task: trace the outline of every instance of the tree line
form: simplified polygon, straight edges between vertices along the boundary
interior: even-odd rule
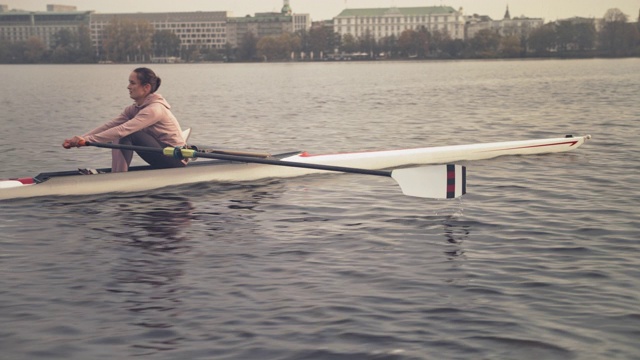
[[[507,30],[501,34],[491,29],[481,30],[468,40],[453,39],[446,33],[436,31],[431,32],[424,28],[417,30],[406,30],[398,36],[391,36],[376,40],[371,33],[358,37],[348,34],[341,36],[333,31],[332,27],[314,27],[309,30],[259,38],[251,32],[246,33],[236,48],[227,43],[223,49],[206,48],[196,44],[186,47],[182,46],[179,37],[169,30],[155,31],[151,23],[118,18],[105,27],[100,49],[93,49],[88,28],[81,26],[77,32],[63,29],[53,35],[51,46],[48,50],[40,38],[33,37],[25,41],[12,43],[0,39],[0,63],[94,63],[98,61],[129,62],[150,62],[152,57],[175,57],[187,62],[198,61],[274,61],[340,59],[356,57],[360,59],[430,59],[550,57],[640,56],[640,22],[630,23],[628,17],[618,9],[609,9],[597,24],[595,19],[578,21],[566,20],[548,23],[525,34],[511,33]]]

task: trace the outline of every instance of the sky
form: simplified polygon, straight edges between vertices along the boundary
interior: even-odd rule
[[[545,22],[577,16],[584,17],[602,17],[609,8],[617,8],[630,17],[630,20],[637,20],[640,9],[640,0],[289,0],[294,13],[310,14],[313,20],[327,20],[337,16],[344,8],[370,8],[436,6],[450,6],[456,9],[462,7],[465,15],[477,14],[490,16],[494,20],[502,19],[508,4],[512,17],[523,16],[534,18],[543,18]],[[146,12],[228,11],[232,12],[232,16],[253,15],[257,12],[281,11],[283,0],[115,0],[0,0],[0,4],[8,5],[10,9],[19,9],[31,11],[46,11],[46,4],[60,4],[76,6],[79,11],[92,10],[99,13]]]

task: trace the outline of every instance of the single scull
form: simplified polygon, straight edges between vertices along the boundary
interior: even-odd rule
[[[263,163],[246,157],[236,157],[225,155],[216,155],[217,160],[198,162],[191,164],[184,168],[172,169],[151,169],[147,167],[133,167],[130,172],[118,173],[103,173],[92,175],[83,175],[75,171],[70,171],[40,174],[34,177],[0,180],[0,200],[42,196],[83,195],[118,192],[136,192],[178,185],[215,181],[228,183],[244,181],[253,181],[268,178],[287,178],[322,172],[329,171],[358,172],[348,170],[369,170],[390,169],[415,165],[436,164],[487,159],[507,155],[528,155],[570,151],[580,147],[591,135],[586,136],[486,143],[381,151],[373,151],[320,155],[311,155],[305,152],[288,153],[277,155]],[[447,198],[456,197],[464,193],[466,174],[461,167],[456,166],[455,190],[451,190],[453,186],[452,174],[447,172],[446,164],[435,168],[425,176],[443,183],[443,195],[432,196],[438,198]],[[411,172],[400,173],[398,169],[395,175],[391,170],[386,174],[373,174],[393,177],[403,187],[404,178],[413,176]],[[315,165],[324,165],[332,167],[341,167],[347,170],[324,169]],[[454,194],[447,194],[447,185]],[[426,184],[431,185],[435,180]],[[203,155],[194,157],[208,157]]]

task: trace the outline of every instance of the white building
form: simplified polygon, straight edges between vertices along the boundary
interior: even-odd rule
[[[432,6],[434,7],[388,8],[354,9],[346,9],[334,18],[334,31],[342,36],[350,34],[358,38],[371,34],[376,40],[391,36],[399,37],[406,30],[418,31],[423,27],[431,33],[436,32],[446,33],[453,39],[464,39],[465,20],[461,9],[457,10],[448,6]]]
[[[294,32],[301,31],[301,30],[308,31],[311,27],[311,19],[310,14],[293,14],[293,28]]]

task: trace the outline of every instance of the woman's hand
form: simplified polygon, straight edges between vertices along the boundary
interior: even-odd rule
[[[79,136],[74,136],[73,138],[64,140],[63,145],[64,148],[69,149],[72,147],[78,147],[85,146],[86,141],[85,140],[85,139]]]

